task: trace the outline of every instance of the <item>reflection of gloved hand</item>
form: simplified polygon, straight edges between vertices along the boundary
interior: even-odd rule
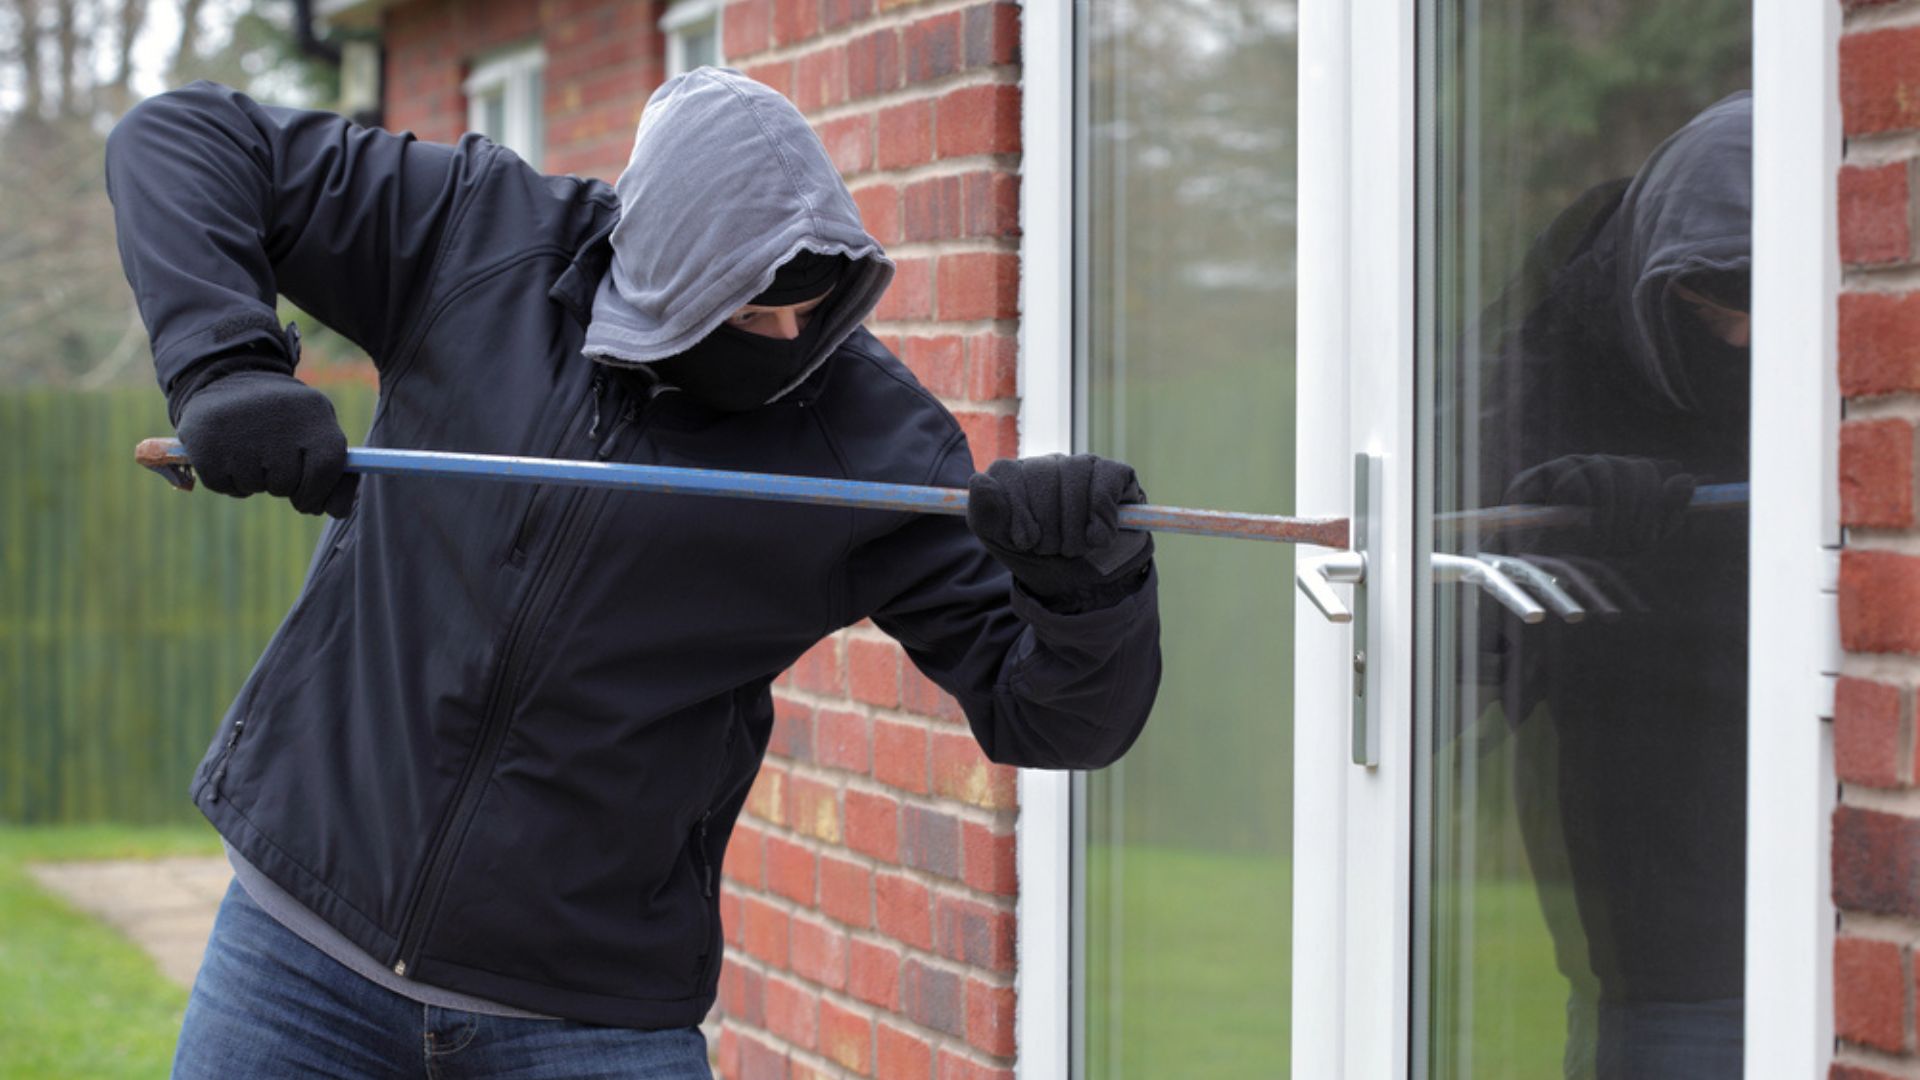
[[[1675,533],[1695,490],[1695,479],[1670,464],[1637,457],[1597,454],[1564,456],[1526,470],[1513,479],[1503,500],[1508,503],[1533,504],[1584,509],[1590,513],[1589,523],[1580,532],[1590,550],[1597,554],[1628,554],[1647,550]]]
[[[1113,605],[1136,588],[1153,556],[1152,536],[1144,531],[1119,529],[1117,522],[1120,505],[1145,501],[1133,469],[1122,463],[1090,455],[1054,456],[998,461],[969,481],[968,526],[1025,589],[1057,611],[1080,612]]]
[[[176,386],[177,433],[202,481],[213,491],[241,498],[262,491],[288,498],[299,512],[346,517],[357,487],[357,476],[345,473],[347,442],[329,398],[283,371],[284,361],[263,360],[252,366],[236,358],[219,361],[218,377],[197,380],[182,401]]]

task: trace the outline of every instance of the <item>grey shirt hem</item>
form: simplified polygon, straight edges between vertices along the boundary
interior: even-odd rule
[[[237,880],[251,899],[267,914],[297,936],[349,970],[383,988],[424,1005],[509,1018],[547,1020],[559,1018],[515,1008],[492,1001],[424,984],[395,974],[298,901],[243,858],[230,844],[225,849]]]

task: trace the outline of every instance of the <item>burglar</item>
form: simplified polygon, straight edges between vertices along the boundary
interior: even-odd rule
[[[1032,768],[1099,768],[1123,755],[1145,724],[1160,673],[1151,539],[1115,526],[1118,506],[1144,497],[1129,467],[1089,456],[999,462],[977,477],[961,427],[863,326],[895,273],[804,118],[780,95],[731,71],[700,69],[667,82],[649,101],[618,184],[544,175],[477,135],[447,147],[357,126],[331,114],[267,107],[205,82],[142,103],[113,130],[106,165],[122,253],[178,433],[207,486],[235,496],[266,492],[330,516],[299,598],[239,692],[191,786],[192,799],[224,836],[235,871],[185,1016],[175,1076],[709,1076],[701,1032],[722,965],[717,869],[771,734],[770,682],[824,636],[869,617],[958,702],[989,759]],[[326,398],[293,378],[298,342],[276,325],[276,292],[338,330],[373,358],[381,387],[368,445],[758,471],[971,489],[967,520],[832,507],[343,474],[345,440]]]
[[[1499,550],[1547,565],[1583,567],[1621,612],[1572,624],[1553,618],[1531,627],[1487,604],[1475,617],[1507,723],[1552,726],[1523,738],[1515,789],[1523,835],[1562,973],[1572,986],[1564,1074],[1571,1080],[1716,1080],[1741,1076],[1744,1009],[1748,522],[1744,507],[1688,510],[1697,487],[1747,482],[1750,438],[1751,93],[1742,90],[1705,110],[1660,144],[1634,177],[1592,188],[1536,245],[1535,256],[1561,245],[1543,292],[1480,375],[1485,394],[1476,427],[1480,491],[1501,493],[1500,502],[1577,508],[1578,524],[1510,532],[1494,540]]]

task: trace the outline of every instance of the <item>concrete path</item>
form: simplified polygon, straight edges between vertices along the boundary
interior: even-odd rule
[[[28,871],[42,887],[113,926],[152,956],[163,975],[184,987],[190,987],[220,903],[232,874],[224,856],[29,864]]]

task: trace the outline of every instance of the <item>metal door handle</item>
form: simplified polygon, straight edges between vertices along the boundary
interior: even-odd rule
[[[1353,613],[1330,588],[1331,583],[1363,584],[1366,576],[1366,556],[1360,551],[1347,551],[1300,560],[1296,573],[1296,583],[1300,590],[1330,622],[1347,624],[1353,620]]]
[[[1544,620],[1546,612],[1542,606],[1501,571],[1473,557],[1435,552],[1430,556],[1434,581],[1456,581],[1475,585],[1487,591],[1525,623],[1536,624]]]
[[[1560,583],[1558,579],[1546,569],[1524,558],[1501,554],[1482,553],[1479,558],[1496,570],[1531,587],[1543,600],[1547,608],[1568,623],[1578,623],[1586,619],[1587,611]]]

